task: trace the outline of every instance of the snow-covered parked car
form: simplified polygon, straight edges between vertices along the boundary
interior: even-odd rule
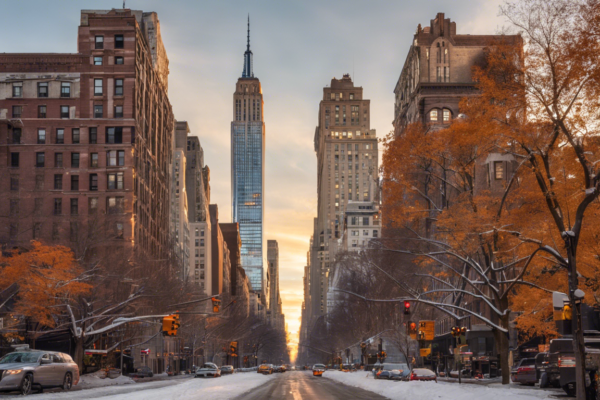
[[[215,364],[213,363],[206,363],[200,367],[196,369],[195,373],[195,377],[209,377],[207,376],[216,377],[220,377],[221,375],[221,371],[219,367]]]

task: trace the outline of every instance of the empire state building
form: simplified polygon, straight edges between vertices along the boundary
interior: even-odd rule
[[[265,164],[264,158],[265,150],[265,126],[263,116],[263,101],[261,85],[259,79],[254,77],[252,59],[253,54],[250,49],[250,32],[248,19],[247,49],[244,54],[244,65],[242,75],[238,80],[233,98],[233,120],[231,124],[231,150],[232,220],[239,223],[241,242],[241,263],[250,281],[252,290],[259,291],[263,290],[263,252],[264,190]]]

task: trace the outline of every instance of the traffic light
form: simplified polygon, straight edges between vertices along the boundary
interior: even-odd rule
[[[179,314],[173,314],[172,317],[173,319],[171,328],[172,334],[172,336],[176,336],[179,328],[180,328],[181,324],[180,323],[180,319]]]
[[[455,326],[451,328],[451,333],[453,337],[459,337],[461,335],[461,331],[460,327],[456,326]]]
[[[404,315],[410,315],[410,302],[408,301],[404,301]]]
[[[220,306],[221,300],[218,299],[214,297],[212,297],[211,300],[212,300],[213,308],[213,312],[215,313],[219,313]]]
[[[416,340],[418,331],[417,330],[417,323],[415,322],[410,321],[407,323],[407,327],[408,335],[409,335],[411,339]]]
[[[168,336],[173,336],[172,331],[174,320],[172,315],[168,315],[170,316],[163,317],[162,326],[162,331],[163,335]]]
[[[233,340],[230,344],[230,350],[231,356],[237,356],[237,349],[238,343],[234,341]]]
[[[461,335],[465,335],[467,331],[467,328],[465,327],[461,327],[463,328],[460,328]]]

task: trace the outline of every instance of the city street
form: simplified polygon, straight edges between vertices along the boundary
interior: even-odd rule
[[[345,385],[335,381],[322,377],[314,377],[310,371],[293,371],[279,375],[273,380],[268,383],[240,396],[235,400],[273,400],[277,399],[294,400],[298,400],[319,399],[323,400],[336,399],[345,400],[349,399],[360,400],[382,400],[387,398],[375,393],[362,389]]]

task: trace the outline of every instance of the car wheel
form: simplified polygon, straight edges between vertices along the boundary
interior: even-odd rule
[[[62,389],[67,391],[70,390],[71,390],[73,381],[71,373],[66,373],[64,378],[63,380]]]
[[[549,385],[549,381],[548,376],[546,373],[542,373],[539,380],[539,387],[542,388],[547,388]]]
[[[33,376],[30,374],[26,374],[23,378],[19,390],[22,395],[27,395],[31,393],[33,384]]]

